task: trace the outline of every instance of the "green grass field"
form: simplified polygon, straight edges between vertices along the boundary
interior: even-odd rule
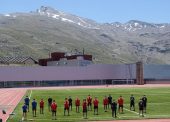
[[[105,95],[107,95],[111,94],[113,98],[117,100],[120,95],[122,95],[125,101],[125,105],[124,114],[118,114],[118,117],[115,119],[122,119],[120,120],[129,119],[134,119],[155,118],[170,118],[170,88],[103,88],[97,89],[78,89],[56,90],[37,90],[27,91],[26,95],[30,96],[30,92],[32,92],[31,99],[35,98],[38,103],[38,105],[40,100],[42,97],[45,101],[45,110],[44,115],[40,115],[39,112],[39,105],[38,107],[37,113],[37,117],[32,118],[32,112],[30,111],[28,114],[28,119],[34,119],[31,121],[38,122],[46,122],[55,121],[51,119],[51,113],[48,111],[47,100],[50,95],[53,99],[55,99],[58,105],[57,114],[57,121],[88,121],[95,120],[93,121],[102,120],[114,120],[111,116],[111,112],[110,108],[108,112],[104,112],[102,102]],[[64,116],[63,113],[63,109],[64,98],[70,96],[73,98],[73,102],[74,103],[76,96],[78,96],[81,100],[81,104],[84,97],[85,99],[89,93],[93,98],[97,96],[99,100],[99,115],[93,115],[93,111],[88,111],[88,119],[84,119],[82,116],[82,105],[80,108],[81,113],[76,113],[75,110],[75,105],[73,104],[73,110],[70,112],[70,116]],[[147,96],[148,100],[147,112],[144,117],[139,117],[138,112],[138,107],[137,105],[140,98],[140,97],[144,95],[144,94]],[[23,98],[22,100],[14,111],[15,115],[11,116],[8,120],[7,122],[18,122],[21,120],[22,116],[22,111],[21,107],[23,104]],[[136,102],[136,110],[135,112],[129,111],[129,98],[131,94],[134,94]],[[31,105],[30,108],[31,109]]]

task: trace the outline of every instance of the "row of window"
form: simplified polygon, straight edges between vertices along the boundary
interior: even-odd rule
[[[13,82],[9,81],[11,82],[6,81],[4,82],[0,82],[0,87],[2,88],[7,87],[5,88],[16,87],[39,87],[54,86],[70,86],[85,85],[99,85],[114,84],[132,84],[132,82],[128,82],[125,80],[68,80],[66,81],[11,81]]]

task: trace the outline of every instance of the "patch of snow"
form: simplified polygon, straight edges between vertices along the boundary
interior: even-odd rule
[[[86,24],[86,22],[82,19],[78,17],[78,18],[81,22]]]
[[[136,28],[139,24],[140,23],[134,23],[134,24]]]
[[[62,21],[67,21],[68,22],[75,23],[75,22],[69,19],[65,18],[61,18]]]
[[[5,14],[4,16],[8,17],[12,16],[10,14]]]
[[[129,25],[130,27],[126,29],[130,31],[132,30],[130,29],[133,29],[132,25],[131,24]]]
[[[117,24],[114,26],[119,27],[121,26]]]
[[[41,12],[38,14],[43,15],[46,13],[44,12],[39,11]]]
[[[165,28],[164,24],[163,26],[158,27],[160,28]]]
[[[53,16],[52,14],[52,18],[59,19],[57,18],[61,15],[54,14]]]

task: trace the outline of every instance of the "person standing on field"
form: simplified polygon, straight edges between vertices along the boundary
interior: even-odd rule
[[[87,103],[85,98],[83,101],[82,108],[83,106],[83,117],[87,118]]]
[[[118,105],[119,105],[118,109],[119,113],[123,113],[123,110],[124,100],[122,96],[120,96],[118,100]]]
[[[52,98],[50,96],[48,99],[48,107],[50,113],[51,110]]]
[[[69,115],[69,102],[67,98],[65,98],[64,107],[64,117],[65,115],[66,110],[68,113],[68,117]]]
[[[40,114],[44,114],[44,102],[42,98],[39,104],[40,104]]]
[[[57,103],[55,101],[54,99],[51,105],[52,117],[53,120],[56,120],[56,116],[57,108]]]
[[[112,97],[110,93],[108,99],[108,107],[109,109],[109,105],[113,104],[112,103]]]
[[[92,96],[91,98],[90,93],[87,98],[88,109],[89,111],[89,106],[91,111],[92,111]]]
[[[72,112],[72,99],[70,95],[68,100],[69,102],[69,108]]]
[[[104,99],[103,99],[104,111],[107,112],[108,101],[108,97],[106,95]]]
[[[78,97],[77,97],[75,101],[76,108],[76,112],[79,113],[80,100]]]
[[[147,98],[146,95],[143,95],[142,99],[144,107],[143,110],[144,108],[143,112],[146,113],[147,102]]]
[[[112,115],[113,119],[115,117],[116,119],[117,115],[116,112],[117,114],[117,104],[115,100],[114,99],[111,105]]]
[[[143,118],[144,117],[144,113],[143,115],[144,111],[143,112],[144,108],[144,104],[142,99],[140,99],[138,104],[139,108],[139,117],[141,113]]]
[[[32,109],[33,117],[36,117],[37,103],[35,99],[34,98],[32,104]]]
[[[136,111],[135,110],[135,99],[133,95],[131,95],[130,100],[130,110]]]
[[[96,112],[96,115],[98,115],[98,106],[99,102],[97,98],[96,96],[93,102],[94,108],[94,116]]]
[[[23,115],[22,120],[26,120],[27,118],[27,109],[28,109],[26,104],[24,103],[23,107],[22,105]]]
[[[26,96],[26,98],[24,99],[26,106],[27,104],[27,109],[29,113],[29,106],[30,100],[28,96]]]

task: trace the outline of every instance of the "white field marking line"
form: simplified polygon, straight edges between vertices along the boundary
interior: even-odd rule
[[[125,110],[138,115],[140,114],[134,111],[132,111],[128,109],[124,108]]]
[[[32,89],[29,96],[29,100],[31,98],[32,94]]]
[[[170,102],[162,102],[160,103],[148,103],[149,105],[153,105],[152,104],[154,105],[157,104],[155,105],[159,104],[157,105],[162,104],[169,104]]]
[[[146,115],[149,117],[161,117],[159,116],[164,117],[170,117],[170,115]]]
[[[123,118],[139,118],[139,116],[120,116]]]

